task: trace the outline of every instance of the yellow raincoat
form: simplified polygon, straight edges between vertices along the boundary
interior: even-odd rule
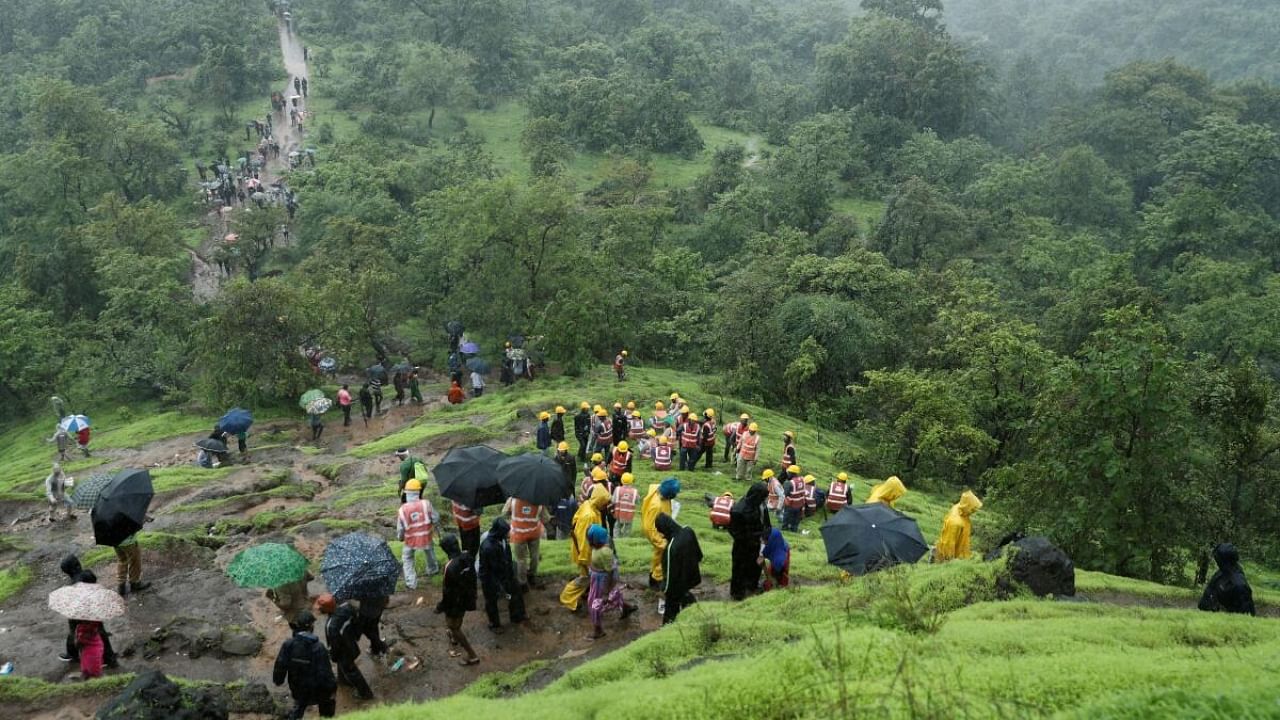
[[[873,487],[871,492],[866,501],[867,503],[880,502],[885,504],[891,507],[895,507],[896,501],[900,499],[905,495],[907,491],[900,479],[896,476],[891,476],[885,481]]]
[[[672,511],[672,504],[670,499],[663,498],[659,492],[659,484],[651,484],[642,504],[642,531],[653,547],[650,575],[655,581],[663,581],[662,559],[668,540],[656,529],[656,522],[659,515],[664,513],[670,515]]]
[[[560,603],[570,610],[576,610],[580,600],[589,590],[589,571],[592,549],[587,539],[588,529],[593,525],[603,525],[603,514],[610,501],[610,494],[604,485],[597,483],[593,487],[588,501],[580,505],[573,518],[573,527],[570,547],[571,561],[578,566],[579,576],[570,581],[561,592]]]
[[[982,502],[972,491],[966,491],[945,517],[940,536],[935,548],[934,562],[944,562],[954,559],[966,559],[970,557],[971,515],[982,507]]]

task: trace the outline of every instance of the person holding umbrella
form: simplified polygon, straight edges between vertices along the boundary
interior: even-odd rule
[[[67,555],[60,563],[60,570],[67,575],[71,585],[78,583],[96,583],[97,579],[95,574],[90,571],[83,569],[79,559],[74,555]],[[68,619],[68,633],[65,644],[65,651],[59,655],[59,659],[64,662],[79,662],[79,646],[77,642],[77,628],[80,621],[75,619]],[[118,661],[110,642],[110,635],[100,623],[99,630],[103,647],[103,662],[107,668],[118,668]]]
[[[508,538],[510,527],[505,518],[497,517],[480,547],[479,562],[479,576],[485,599],[485,608],[491,630],[496,634],[502,634],[499,602],[504,596],[508,599],[510,620],[513,624],[523,622],[528,619],[525,610],[522,592],[516,581],[516,570]]]
[[[92,571],[80,570],[75,577],[76,582],[53,591],[48,598],[49,608],[75,623],[74,633],[76,649],[83,679],[101,676],[106,652],[102,626],[105,621],[123,615],[126,609],[125,602],[120,595],[98,585]]]
[[[149,588],[152,583],[141,581],[141,550],[137,540],[136,533],[130,535],[113,548],[118,561],[117,568],[118,587],[117,592],[122,596],[128,596],[130,592],[138,592]]]
[[[289,623],[293,635],[283,643],[275,661],[273,669],[273,683],[278,686],[283,685],[287,680],[294,703],[294,707],[288,717],[292,720],[300,720],[310,705],[317,705],[321,717],[333,717],[336,708],[335,695],[337,685],[331,664],[330,655],[314,633],[315,618],[310,611],[303,610]]]
[[[467,656],[459,661],[462,666],[476,665],[480,660],[462,630],[462,626],[466,612],[476,610],[476,579],[474,558],[460,547],[457,536],[450,534],[441,539],[441,547],[449,558],[444,571],[441,598],[434,611],[445,615],[450,643],[461,647]],[[456,650],[449,650],[450,657],[459,657],[462,653]]]

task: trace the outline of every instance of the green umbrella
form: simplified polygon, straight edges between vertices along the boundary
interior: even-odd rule
[[[227,569],[227,574],[241,587],[276,588],[303,579],[307,574],[308,560],[291,546],[278,543],[266,543],[246,549],[235,556]]]
[[[316,389],[312,389],[303,394],[299,401],[299,406],[305,410],[315,401],[326,398],[322,390]]]

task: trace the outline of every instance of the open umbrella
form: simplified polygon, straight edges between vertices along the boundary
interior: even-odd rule
[[[435,470],[435,478],[443,496],[472,508],[504,502],[506,497],[498,483],[497,473],[498,465],[505,457],[502,453],[488,446],[478,445],[453,448],[447,452]]]
[[[574,493],[574,485],[564,474],[560,465],[550,458],[537,453],[527,453],[520,455],[506,458],[499,463],[496,472],[501,489],[508,495],[536,505],[550,506]]]
[[[461,345],[459,349],[462,353],[473,355],[480,353],[480,349],[477,343],[473,342],[466,342]]]
[[[329,591],[338,599],[387,597],[394,593],[401,569],[400,563],[384,540],[366,533],[352,533],[333,539],[327,547],[322,560],[321,573]]]
[[[844,507],[821,527],[822,534],[829,562],[854,574],[862,574],[898,564],[915,562],[927,552],[928,548],[915,520],[879,502]]]
[[[245,409],[239,408],[233,408],[225,413],[219,420],[217,424],[224,431],[228,433],[235,434],[246,431],[253,425],[253,418],[251,412]]]
[[[371,379],[377,379],[384,383],[387,381],[387,370],[381,363],[371,366],[366,369],[367,376]]]
[[[265,543],[248,548],[238,553],[227,567],[227,573],[239,587],[251,587],[274,588],[303,579],[307,573],[308,560],[291,546],[279,543]]]
[[[332,372],[336,370],[337,366],[337,362],[335,358],[331,357],[324,357],[319,361],[318,366],[321,371],[326,372]]]
[[[204,438],[194,443],[195,447],[214,453],[228,453],[228,446],[223,442],[212,438]]]
[[[392,369],[392,373],[408,373],[413,370],[413,366],[406,362],[402,362],[395,365]]]
[[[61,587],[53,591],[48,597],[48,608],[69,619],[100,622],[121,616],[127,611],[124,599],[115,591],[95,583],[78,582],[71,585]]]
[[[77,433],[82,429],[92,426],[88,417],[83,415],[70,415],[61,419],[58,426],[69,433]]]
[[[490,365],[484,360],[478,357],[469,359],[465,362],[468,369],[481,374],[488,374],[490,371]]]
[[[307,410],[308,406],[318,400],[326,398],[322,390],[317,389],[313,389],[304,393],[300,398],[299,405],[302,409]]]
[[[78,509],[89,510],[93,508],[102,492],[112,479],[112,475],[99,473],[92,475],[85,480],[77,483],[72,495],[73,506]]]
[[[128,468],[117,473],[102,491],[91,512],[91,520],[96,541],[99,545],[116,546],[142,528],[148,508],[154,494],[151,478],[148,470]]]
[[[305,411],[309,414],[319,415],[328,411],[332,406],[332,402],[330,399],[321,397],[308,404]]]
[[[464,325],[460,321],[452,320],[445,323],[445,329],[446,333],[452,336],[461,336],[465,329]]]

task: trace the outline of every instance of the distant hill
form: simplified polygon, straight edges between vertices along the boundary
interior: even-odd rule
[[[1199,0],[945,0],[945,18],[949,29],[957,35],[982,43],[1008,61],[1030,54],[1072,78],[1086,83],[1098,82],[1106,71],[1135,60],[1171,58],[1206,71],[1218,82],[1258,77],[1273,82],[1280,80],[1280,17],[1274,0],[1222,0],[1216,3]]]

